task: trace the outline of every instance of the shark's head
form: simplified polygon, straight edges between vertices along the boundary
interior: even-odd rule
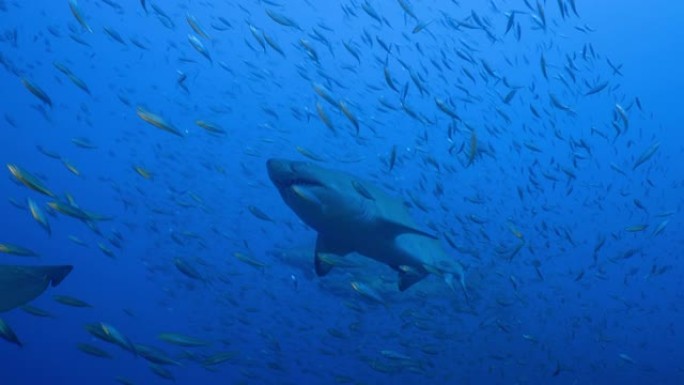
[[[277,188],[285,203],[306,223],[318,231],[322,231],[333,223],[343,226],[344,219],[353,218],[358,218],[366,208],[361,197],[353,189],[351,179],[344,174],[319,167],[312,163],[279,159],[270,159],[266,162],[270,179]]]

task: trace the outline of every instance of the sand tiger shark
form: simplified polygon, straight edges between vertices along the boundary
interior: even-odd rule
[[[31,301],[40,295],[46,290],[48,286],[58,286],[72,270],[72,266],[66,265],[44,266],[32,266],[0,265],[0,313],[10,310],[23,305]]]
[[[398,289],[404,291],[431,273],[442,277],[453,290],[456,277],[467,299],[463,265],[447,255],[436,236],[418,228],[403,201],[388,194],[373,184],[343,172],[323,168],[312,163],[271,158],[267,162],[268,175],[286,204],[297,214],[300,219],[318,233],[314,253],[314,265],[317,276],[325,276],[333,267],[330,256],[340,257],[355,252],[389,266],[399,273]]]

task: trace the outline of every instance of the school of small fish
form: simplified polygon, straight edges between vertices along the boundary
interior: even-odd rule
[[[60,350],[84,353],[83,360],[60,363],[74,373],[99,359],[98,370],[86,383],[297,383],[378,384],[423,381],[430,383],[591,383],[598,378],[638,379],[639,383],[660,383],[669,370],[684,376],[682,361],[654,361],[652,356],[681,347],[682,323],[670,317],[684,296],[672,297],[668,287],[682,285],[681,197],[684,189],[681,167],[665,151],[657,118],[623,82],[630,72],[592,40],[602,26],[588,24],[581,15],[592,2],[576,0],[490,0],[486,1],[348,0],[333,2],[266,0],[207,2],[137,0],[62,0],[51,2],[0,2],[0,82],[8,99],[0,107],[10,149],[0,157],[4,173],[2,216],[16,219],[0,236],[0,301],[10,309],[0,314],[0,356],[41,366],[41,356]],[[292,157],[348,171],[403,199],[413,215],[466,265],[470,300],[452,294],[433,276],[400,294],[393,270],[360,256],[320,256],[335,272],[322,279],[313,274],[312,234],[282,203],[269,182],[263,164],[271,157]],[[355,180],[352,187],[363,199],[376,200],[365,184]],[[47,334],[80,336],[78,340],[40,341]],[[23,266],[53,269],[55,276],[38,276]]]

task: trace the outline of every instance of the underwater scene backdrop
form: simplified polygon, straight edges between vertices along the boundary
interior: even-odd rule
[[[678,384],[684,381],[683,254],[684,141],[683,126],[684,3],[675,1],[499,0],[191,1],[131,0],[0,0],[0,216],[0,384],[416,384]]]

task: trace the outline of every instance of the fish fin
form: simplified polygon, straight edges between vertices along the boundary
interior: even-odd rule
[[[459,284],[465,298],[467,304],[470,306],[471,304],[465,280],[465,274],[463,273],[458,274]],[[450,273],[446,273],[444,276],[444,280],[447,285],[455,292],[457,291],[454,280],[454,275]]]
[[[410,272],[399,271],[399,276],[398,287],[401,292],[406,290],[413,285],[423,279],[427,275],[423,274],[409,273]]]
[[[314,261],[314,265],[317,276],[326,276],[334,266],[333,264],[327,262],[323,257],[324,254],[342,256],[346,255],[349,251],[341,249],[321,235],[319,234],[316,241]]]
[[[72,270],[74,266],[68,265],[60,265],[58,266],[49,266],[45,267],[48,276],[52,287],[55,287],[61,283],[64,279]]]
[[[379,219],[380,227],[384,229],[386,236],[393,238],[405,233],[408,233],[420,235],[430,238],[435,239],[439,239],[436,235],[427,232],[401,223],[389,220],[383,219]]]

